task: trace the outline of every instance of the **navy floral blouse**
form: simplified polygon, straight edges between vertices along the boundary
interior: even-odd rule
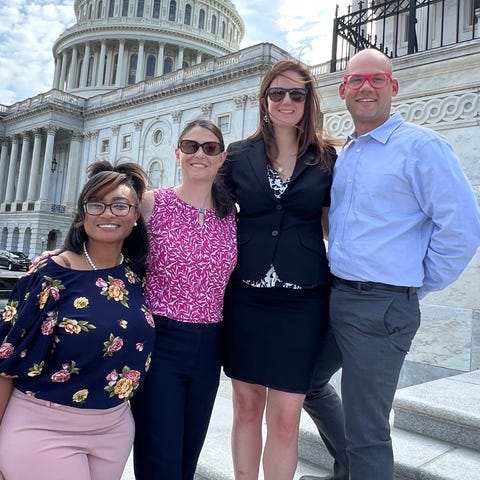
[[[0,374],[14,378],[15,388],[29,395],[56,403],[80,408],[99,409],[111,408],[130,399],[141,384],[149,367],[154,343],[154,322],[151,314],[145,305],[142,291],[144,279],[137,276],[126,262],[113,268],[90,271],[81,271],[64,268],[50,259],[38,266],[34,273],[19,279],[0,319]]]

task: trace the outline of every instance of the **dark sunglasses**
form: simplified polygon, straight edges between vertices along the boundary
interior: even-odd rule
[[[184,154],[192,154],[196,153],[199,149],[201,147],[204,153],[208,156],[214,156],[219,154],[224,151],[224,145],[218,142],[205,142],[201,144],[196,141],[190,140],[183,140],[179,142],[178,147]]]
[[[304,102],[307,96],[307,92],[305,88],[289,88],[271,87],[273,88],[268,88],[266,93],[269,99],[274,102],[278,102],[282,101],[285,97],[287,93],[292,101],[297,103]]]

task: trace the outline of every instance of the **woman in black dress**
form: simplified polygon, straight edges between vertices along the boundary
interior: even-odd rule
[[[330,277],[324,240],[335,150],[324,141],[318,131],[320,111],[312,77],[308,69],[296,61],[283,60],[276,63],[265,75],[260,88],[260,123],[256,132],[247,139],[230,145],[224,168],[225,181],[237,204],[238,263],[226,292],[224,310],[225,328],[224,371],[233,381],[234,420],[232,434],[232,451],[236,479],[257,479],[262,452],[262,423],[264,411],[266,416],[267,436],[263,453],[264,479],[269,480],[291,480],[296,470],[299,419],[305,395],[308,389],[322,338],[328,328],[328,304]]]

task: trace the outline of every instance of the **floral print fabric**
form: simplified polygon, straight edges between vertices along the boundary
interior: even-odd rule
[[[236,241],[236,226],[234,214],[220,220],[213,209],[206,209],[203,213],[205,217],[203,225],[199,223],[199,209],[190,205],[178,198],[173,188],[156,190],[153,211],[148,223],[150,243],[150,257],[147,263],[147,276],[146,297],[148,305],[154,314],[185,322],[198,323],[213,323],[221,321],[225,286],[236,263],[237,254]]]
[[[143,381],[149,366],[154,343],[154,322],[150,311],[146,308],[142,291],[143,278],[138,277],[126,263],[113,268],[93,271],[79,271],[61,267],[50,259],[37,267],[36,271],[18,281],[0,319],[0,375],[13,376],[16,388],[27,394],[59,404],[81,408],[100,409],[110,408],[130,399]]]

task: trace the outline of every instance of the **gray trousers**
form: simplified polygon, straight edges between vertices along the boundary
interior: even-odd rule
[[[322,341],[319,358],[318,358],[310,389],[306,396],[303,407],[313,420],[326,447],[334,459],[334,480],[349,480],[347,448],[342,402],[335,389],[328,383],[333,374],[341,367],[341,355],[332,331],[328,330]]]
[[[376,286],[369,289],[355,288],[334,281],[330,301],[330,319],[333,332],[341,353],[342,367],[342,397],[345,422],[350,480],[392,480],[394,467],[389,418],[401,368],[405,357],[420,323],[420,314],[418,298],[414,288],[396,291]]]

